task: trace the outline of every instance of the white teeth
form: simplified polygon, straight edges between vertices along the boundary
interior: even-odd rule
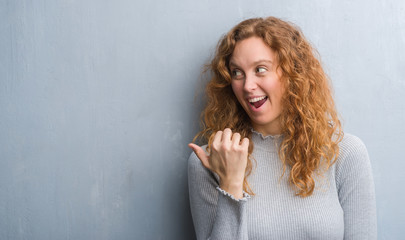
[[[261,96],[263,97],[258,97],[247,100],[251,103],[256,102],[264,99],[265,98],[267,97],[265,96]]]

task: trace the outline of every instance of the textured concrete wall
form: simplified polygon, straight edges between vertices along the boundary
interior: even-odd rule
[[[379,239],[399,239],[405,235],[405,195],[403,191],[405,182],[405,158],[403,152],[405,145],[405,2],[392,0],[326,1],[263,1],[259,0],[239,1],[146,1],[46,0],[28,1],[0,0],[0,239],[190,239],[194,237],[188,201],[186,164],[190,151],[186,146],[198,129],[198,116],[201,109],[200,96],[200,74],[203,64],[207,63],[220,36],[241,20],[250,17],[273,15],[297,23],[320,53],[326,70],[333,81],[337,104],[343,118],[346,131],[359,136],[368,147],[375,177],[378,209]]]

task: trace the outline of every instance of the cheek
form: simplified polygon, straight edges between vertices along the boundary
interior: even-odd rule
[[[269,91],[271,101],[275,104],[279,105],[284,94],[284,89],[281,83],[273,81],[272,83],[266,86]]]
[[[241,84],[237,84],[233,83],[231,84],[233,92],[236,98],[240,105],[241,104],[243,107],[243,86]]]
[[[242,93],[242,86],[241,88],[240,84],[233,82],[231,84],[232,89],[234,94],[238,99],[239,101],[239,98]]]
[[[278,93],[277,98],[277,102],[278,106],[282,111],[283,107],[282,105],[283,105],[282,101],[283,103],[283,98],[285,93],[285,89],[280,83],[279,86],[277,90],[278,90],[277,95]]]
[[[280,85],[282,84],[278,84],[276,87],[276,91],[274,92],[276,92],[279,99],[280,101],[284,93],[284,88]]]

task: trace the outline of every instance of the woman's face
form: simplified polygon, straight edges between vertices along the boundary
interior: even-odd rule
[[[281,133],[281,125],[279,119],[282,110],[281,101],[284,90],[280,80],[281,74],[280,68],[278,68],[276,56],[274,51],[266,45],[262,39],[258,37],[251,37],[237,42],[229,63],[230,70],[232,79],[231,83],[233,91],[238,100],[250,118],[254,129],[259,132],[265,135],[275,135]]]

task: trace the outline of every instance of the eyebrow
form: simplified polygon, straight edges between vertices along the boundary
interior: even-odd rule
[[[257,65],[261,63],[266,63],[273,64],[273,62],[269,60],[265,59],[261,59],[259,60],[254,62],[252,65]],[[239,67],[238,65],[231,61],[230,60],[229,66]]]

